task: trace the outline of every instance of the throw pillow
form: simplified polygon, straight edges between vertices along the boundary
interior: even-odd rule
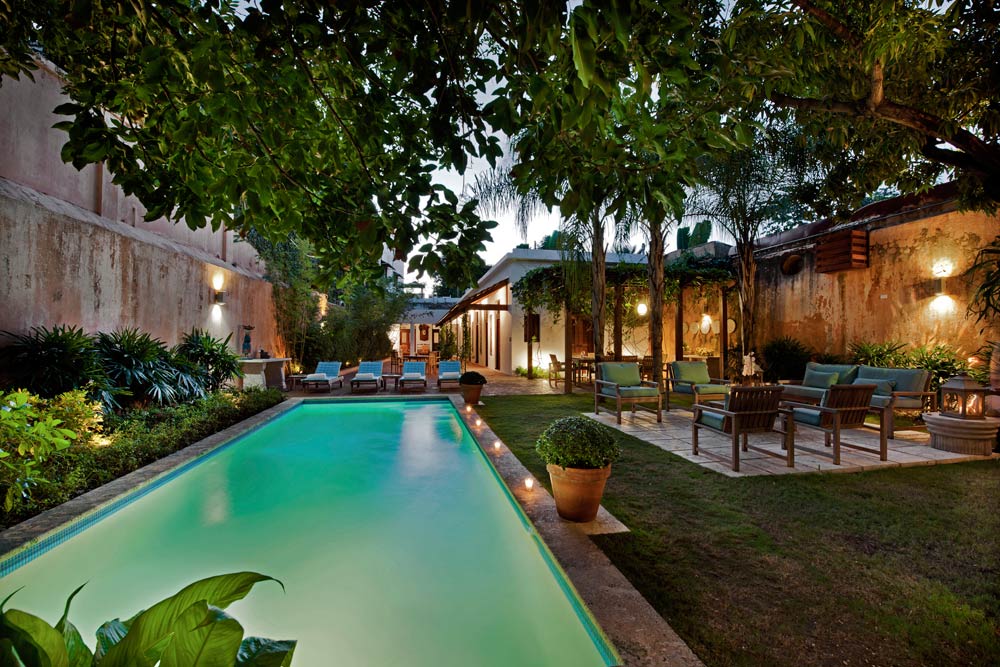
[[[884,396],[891,396],[896,385],[895,380],[880,380],[869,378],[856,378],[852,384],[876,384],[876,389],[873,395]]]
[[[809,369],[807,369],[803,382],[803,386],[826,389],[837,383],[839,374],[836,372],[825,373]]]

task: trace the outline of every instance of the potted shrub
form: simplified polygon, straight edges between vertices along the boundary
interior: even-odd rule
[[[480,373],[473,371],[467,371],[460,376],[459,381],[460,386],[465,403],[471,405],[478,404],[483,387],[487,382],[486,378]]]
[[[547,465],[557,509],[560,516],[571,521],[584,522],[592,521],[597,515],[606,481],[610,474],[612,463],[620,456],[620,450],[610,429],[592,419],[576,416],[557,419],[545,430],[536,442],[536,450]]]

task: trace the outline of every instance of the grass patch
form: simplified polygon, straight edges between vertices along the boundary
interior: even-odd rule
[[[707,665],[797,666],[802,665],[1000,665],[1000,508],[998,502],[1000,463],[993,461],[857,473],[726,478],[630,436],[616,432],[623,454],[608,483],[604,505],[632,530],[627,534],[594,537],[595,541]],[[534,451],[535,438],[554,419],[592,409],[592,397],[578,394],[571,396],[494,396],[478,411],[530,471],[548,486],[546,468]]]

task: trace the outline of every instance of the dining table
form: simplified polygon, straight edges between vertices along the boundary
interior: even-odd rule
[[[586,356],[572,357],[572,370],[573,382],[576,384],[588,384],[593,382],[595,371],[596,357],[587,354]],[[586,381],[584,381],[583,377],[586,377]]]

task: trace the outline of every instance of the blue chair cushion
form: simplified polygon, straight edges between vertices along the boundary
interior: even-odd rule
[[[919,410],[923,409],[923,401],[921,397],[897,397],[894,407],[904,409],[912,409]],[[884,396],[874,395],[871,400],[870,404],[872,407],[883,408],[889,405],[892,398],[891,396]]]
[[[895,380],[878,380],[861,377],[854,379],[853,384],[876,384],[876,389],[873,396],[891,397],[895,384]]]
[[[729,385],[705,384],[696,384],[695,389],[699,395],[709,395],[713,394],[726,395],[728,396],[730,389]]]
[[[806,408],[793,408],[793,418],[795,422],[818,426],[820,425],[822,414],[820,411]]]
[[[858,378],[865,378],[872,383],[876,380],[890,380],[895,382],[894,390],[902,392],[924,392],[929,374],[926,370],[918,369],[879,368],[868,366],[861,366],[858,373]]]
[[[639,387],[619,387],[622,398],[651,397],[656,397],[659,393],[658,389],[654,387],[637,386]],[[614,397],[616,397],[615,388],[601,385],[600,394]]]
[[[783,397],[789,400],[793,400],[804,397],[818,401],[822,400],[826,393],[826,389],[814,387],[809,387],[802,385],[785,385],[783,388]]]
[[[699,423],[721,431],[724,430],[724,425],[725,417],[719,414],[702,411],[697,422]]]
[[[711,381],[708,371],[707,363],[703,361],[683,362],[685,361],[675,361],[671,363],[673,378],[681,381],[699,384],[709,384]]]
[[[807,371],[810,370],[826,373],[836,372],[838,375],[838,382],[842,384],[851,384],[858,374],[859,366],[850,364],[824,364],[816,362],[809,362],[806,367]]]
[[[839,376],[838,372],[822,372],[810,369],[807,369],[803,381],[803,386],[824,389],[824,390],[837,383]]]

